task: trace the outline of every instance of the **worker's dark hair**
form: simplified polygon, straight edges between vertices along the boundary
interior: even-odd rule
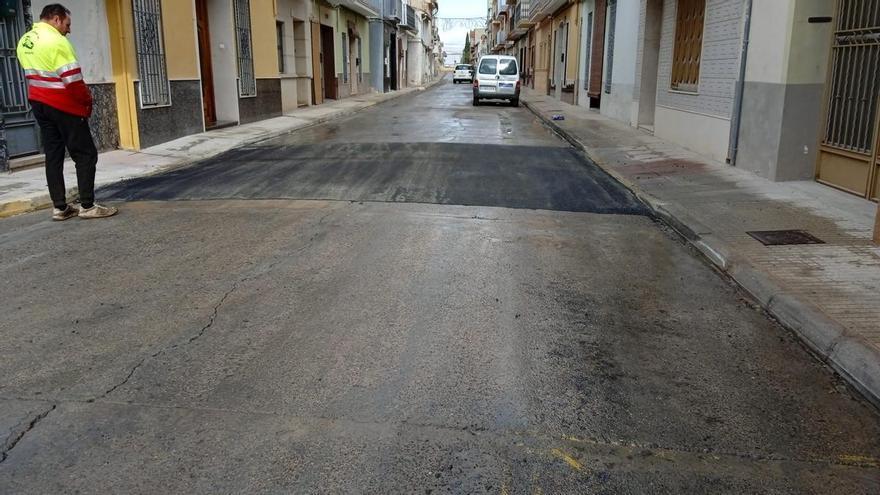
[[[40,17],[42,19],[49,20],[57,16],[63,19],[67,17],[72,12],[63,6],[63,5],[55,3],[57,4],[49,4],[44,7],[41,12]]]

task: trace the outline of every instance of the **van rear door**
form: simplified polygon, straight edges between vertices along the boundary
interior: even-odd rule
[[[510,58],[507,58],[498,60],[498,93],[515,95],[517,83],[519,79],[519,73],[516,59]]]
[[[480,61],[480,64],[476,74],[479,81],[479,92],[484,93],[496,93],[498,89],[498,76],[497,72],[498,64],[498,60],[494,58],[485,58]]]

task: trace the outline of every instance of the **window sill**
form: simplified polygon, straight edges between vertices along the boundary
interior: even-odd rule
[[[670,88],[668,91],[669,93],[686,95],[693,96],[699,96],[699,93],[700,94],[698,89],[693,91],[678,89],[674,89]]]

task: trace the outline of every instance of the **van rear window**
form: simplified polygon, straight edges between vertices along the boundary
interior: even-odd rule
[[[499,75],[517,75],[517,65],[515,60],[512,59],[500,60],[500,66]]]
[[[480,74],[484,74],[495,75],[497,67],[497,59],[485,59],[481,61],[479,72]]]

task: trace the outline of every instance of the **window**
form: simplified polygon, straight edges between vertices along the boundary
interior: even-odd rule
[[[285,73],[284,52],[284,23],[277,20],[276,25],[277,53],[278,53],[278,67],[279,73]]]
[[[362,41],[359,37],[357,40],[357,55],[356,62],[358,73],[358,83],[362,83],[363,79],[362,46]]]
[[[681,91],[696,92],[698,87],[704,24],[705,0],[679,0],[677,13],[671,81],[671,89]]]
[[[605,79],[604,90],[605,94],[610,94],[612,87],[613,64],[614,58],[614,51],[616,24],[616,14],[617,4],[616,0],[609,0],[608,5],[608,28],[607,65],[607,70]]]
[[[589,90],[589,81],[590,67],[592,60],[592,48],[593,26],[593,12],[589,12],[586,23],[585,50],[584,49],[585,62],[583,68],[583,76],[584,90]]]
[[[497,59],[488,58],[481,61],[479,70],[479,74],[496,75],[497,67]]]
[[[140,104],[142,108],[166,106],[171,105],[170,85],[167,74],[162,32],[162,20],[160,0],[133,0],[132,5],[133,9],[136,51],[139,79]]]
[[[517,75],[517,64],[516,60],[512,59],[508,59],[504,60],[499,60],[499,75]]]
[[[348,83],[349,77],[349,50],[346,33],[341,33],[342,41],[342,45],[343,67],[343,83]]]
[[[249,0],[233,0],[234,18],[234,26],[236,37],[236,44],[238,60],[239,88],[239,93],[240,97],[247,97],[256,96],[256,82],[254,68],[251,34],[250,9]]]

